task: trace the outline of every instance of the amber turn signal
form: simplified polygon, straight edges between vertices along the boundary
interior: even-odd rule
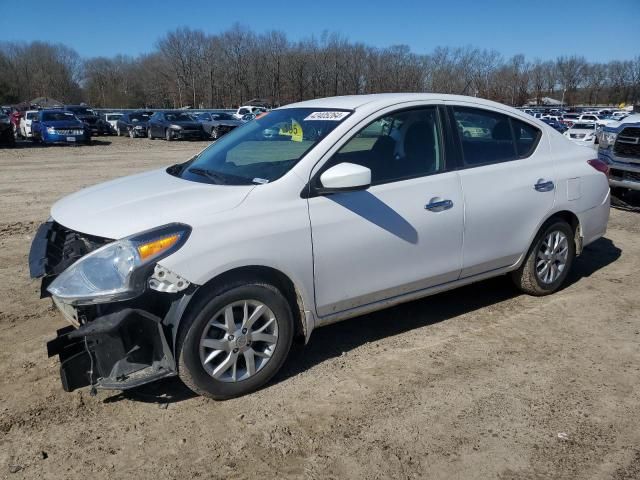
[[[170,248],[176,244],[180,238],[180,234],[173,234],[169,236],[160,238],[138,245],[137,248],[141,260],[145,260],[154,256]]]

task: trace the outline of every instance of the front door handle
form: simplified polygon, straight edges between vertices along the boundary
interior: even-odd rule
[[[436,198],[431,199],[429,203],[425,205],[425,209],[430,210],[428,211],[438,212],[450,209],[453,207],[453,203],[450,199],[443,200],[439,200],[436,196]]]
[[[539,179],[537,183],[534,186],[535,190],[541,192],[548,192],[553,190],[554,188],[554,182],[552,181],[546,181],[543,179]]]

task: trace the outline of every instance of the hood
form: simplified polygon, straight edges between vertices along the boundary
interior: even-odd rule
[[[620,127],[630,126],[626,124],[640,124],[640,114],[633,114],[622,120],[610,123],[606,126],[607,130],[613,129],[613,130],[617,129],[622,130]]]
[[[85,189],[61,199],[52,206],[51,213],[54,220],[67,228],[91,235],[114,239],[119,239],[140,232],[174,222],[184,223],[196,228],[198,222],[209,222],[212,215],[238,206],[255,186],[234,186],[214,185],[184,180],[173,176],[161,169],[114,180]]]
[[[240,120],[219,120],[211,122],[216,125],[229,126],[239,126],[243,124],[244,122]]]
[[[201,124],[199,122],[193,121],[169,121],[167,122],[171,125],[176,125],[180,126],[184,128],[191,128],[196,129],[201,128]]]

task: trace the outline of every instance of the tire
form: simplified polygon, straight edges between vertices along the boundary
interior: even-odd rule
[[[136,138],[136,136],[135,132],[133,128],[132,128],[130,129],[129,130],[129,137],[133,139],[134,138]]]
[[[566,221],[559,219],[550,219],[540,230],[528,252],[526,257],[520,268],[511,274],[512,279],[517,287],[525,293],[535,296],[542,296],[552,294],[561,288],[569,273],[575,257],[575,233],[570,225]],[[547,245],[549,237],[557,233],[560,239],[564,238],[558,246],[558,253],[549,254],[545,252],[554,251],[553,245]],[[566,259],[562,259],[562,253],[564,242],[566,243]],[[553,273],[558,274],[555,278]]]
[[[116,134],[119,138],[120,137],[122,136],[122,132],[119,126],[116,129]]]
[[[211,138],[214,140],[216,140],[220,138],[220,133],[217,127],[213,127],[211,131]]]
[[[177,340],[178,374],[182,381],[197,394],[218,400],[222,400],[240,396],[256,390],[268,382],[282,366],[291,347],[294,329],[293,316],[288,302],[278,289],[269,284],[258,282],[241,283],[237,282],[212,291],[201,298],[183,320]],[[256,304],[263,304],[266,313],[255,321],[246,335],[238,329],[234,338],[227,340],[229,329],[209,325],[215,320],[226,322],[228,306],[235,305],[232,310],[235,323],[232,329],[237,328],[247,317],[251,318],[257,309]],[[220,338],[226,348],[219,351],[210,363],[205,363],[216,351],[200,344],[209,339],[209,334]],[[274,343],[268,344],[255,339],[267,322],[269,337],[278,339]],[[254,373],[250,375],[246,354],[253,360]],[[266,347],[269,352],[269,359],[256,354]],[[244,308],[245,302],[254,302]]]
[[[168,141],[172,141],[173,139],[171,135],[171,133],[169,129],[166,129],[165,132],[165,140]]]
[[[151,129],[149,128],[147,128],[147,136],[149,140],[153,140],[155,138],[152,136]]]

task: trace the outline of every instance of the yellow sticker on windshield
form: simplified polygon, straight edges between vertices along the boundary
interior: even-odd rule
[[[279,135],[290,136],[292,141],[298,142],[302,142],[303,138],[303,131],[301,125],[293,118],[290,125],[286,125],[280,128]]]

